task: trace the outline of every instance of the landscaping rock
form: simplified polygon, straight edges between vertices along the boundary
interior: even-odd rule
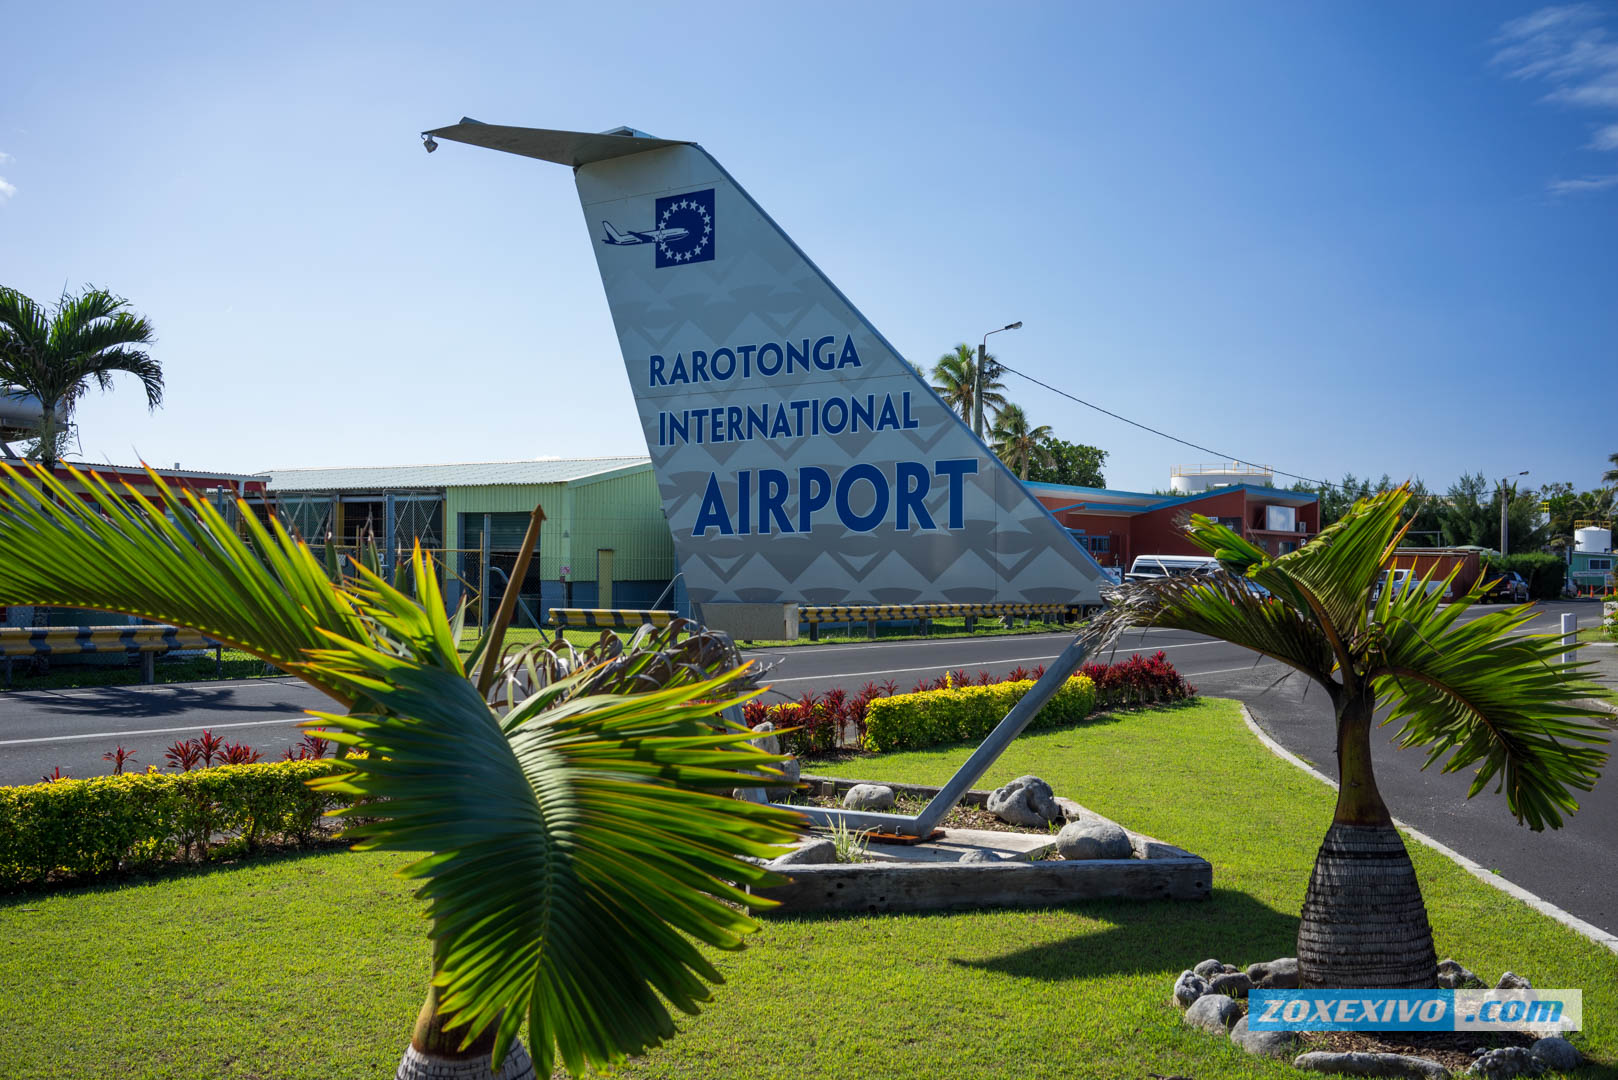
[[[892,808],[896,804],[893,790],[885,785],[857,784],[850,788],[844,796],[843,805],[845,809],[871,811],[880,811]]]
[[[1254,985],[1245,973],[1236,972],[1217,975],[1209,983],[1211,992],[1235,998],[1246,998]]]
[[[1466,1071],[1466,1075],[1480,1077],[1486,1080],[1510,1080],[1521,1075],[1535,1075],[1541,1070],[1529,1051],[1519,1046],[1491,1049],[1478,1056]]]
[[[1040,828],[1061,819],[1063,815],[1049,784],[1037,777],[1029,775],[1021,777],[990,793],[986,802],[986,810],[1009,824],[1027,828]]]
[[[802,766],[798,758],[790,757],[775,766],[784,776],[777,786],[772,786],[767,789],[770,800],[779,801],[789,796],[797,787],[800,781]]]
[[[1524,990],[1533,989],[1529,980],[1510,971],[1506,971],[1502,976],[1495,989],[1506,990]]]
[[[1000,856],[994,852],[982,849],[975,849],[965,852],[957,862],[964,864],[973,863],[997,863],[1003,861]]]
[[[750,744],[762,752],[773,755],[781,752],[779,737],[774,735],[775,725],[770,721],[762,721],[751,729],[754,737],[749,740]]]
[[[1091,821],[1068,824],[1057,834],[1056,847],[1062,858],[1072,860],[1101,859],[1130,859],[1133,853],[1127,832],[1113,822]],[[1222,971],[1222,965],[1216,965],[1216,969]]]
[[[774,867],[796,865],[821,865],[838,863],[836,844],[829,838],[819,837],[810,840],[792,851],[775,859],[769,864]]]
[[[1230,1031],[1230,1039],[1249,1054],[1284,1059],[1292,1057],[1300,1041],[1296,1032],[1288,1031],[1250,1031],[1248,1025],[1248,1017],[1243,1015]]]
[[[1186,970],[1177,980],[1174,986],[1173,995],[1177,1004],[1183,1009],[1188,1008],[1197,1000],[1210,992],[1208,982],[1192,970]]]
[[[1559,1036],[1547,1036],[1537,1040],[1530,1049],[1530,1054],[1543,1068],[1553,1071],[1571,1071],[1579,1066],[1582,1060],[1582,1055],[1568,1040]]]
[[[1210,979],[1224,971],[1224,965],[1216,959],[1210,958],[1194,966],[1192,970],[1198,975],[1206,979]]]
[[[1314,1051],[1299,1055],[1293,1062],[1294,1067],[1301,1070],[1369,1077],[1407,1078],[1411,1080],[1451,1080],[1451,1072],[1439,1063],[1428,1058],[1388,1053],[1347,1052],[1343,1053]]]
[[[1279,958],[1267,963],[1257,963],[1249,966],[1245,972],[1255,988],[1264,989],[1299,989],[1298,962],[1296,958]]]
[[[1234,999],[1216,994],[1208,993],[1196,999],[1185,1012],[1184,1022],[1214,1034],[1225,1035],[1243,1014],[1241,1008]]]
[[[1475,974],[1453,959],[1445,959],[1438,963],[1438,987],[1448,989],[1475,989],[1484,987],[1483,982]]]

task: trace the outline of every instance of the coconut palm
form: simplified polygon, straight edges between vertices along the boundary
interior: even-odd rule
[[[1030,463],[1048,467],[1054,462],[1047,442],[1052,436],[1052,430],[1047,424],[1032,428],[1023,409],[1015,404],[1006,404],[997,412],[991,431],[991,446],[999,458],[1010,468],[1017,471],[1022,480],[1027,480]]]
[[[1462,620],[1480,590],[1441,608],[1442,590],[1384,590],[1373,605],[1369,595],[1404,535],[1398,519],[1410,493],[1403,487],[1359,501],[1341,520],[1295,552],[1274,559],[1232,531],[1196,514],[1186,532],[1195,544],[1219,559],[1227,574],[1163,579],[1113,590],[1097,630],[1132,625],[1182,628],[1241,645],[1280,661],[1323,686],[1334,708],[1340,785],[1334,816],[1318,852],[1304,902],[1297,946],[1302,983],[1312,987],[1430,988],[1436,985],[1436,957],[1422,896],[1409,858],[1376,783],[1370,739],[1379,705],[1388,708],[1386,723],[1401,722],[1400,746],[1426,748],[1428,765],[1443,759],[1446,773],[1476,767],[1469,798],[1494,782],[1514,816],[1534,830],[1557,826],[1578,806],[1572,792],[1590,790],[1606,760],[1602,730],[1589,722],[1604,714],[1580,700],[1602,694],[1582,677],[1583,664],[1563,664],[1561,638],[1517,633],[1537,615],[1529,604]]]
[[[974,385],[977,367],[977,351],[967,343],[957,344],[954,350],[941,356],[934,366],[932,387],[950,407],[959,411],[964,420],[971,422],[973,407]],[[992,354],[987,354],[983,384],[983,402],[986,412],[1004,407],[1003,383],[998,379],[998,370]]]
[[[77,402],[93,381],[103,391],[111,388],[114,373],[134,374],[145,391],[149,410],[161,405],[164,386],[161,364],[139,347],[153,342],[153,329],[146,319],[127,310],[129,302],[104,290],[88,288],[76,296],[64,294],[50,311],[15,289],[0,287],[0,381],[38,399],[42,408],[36,455],[47,469],[54,469],[60,453],[62,438]]]
[[[0,481],[0,602],[61,605],[127,613],[190,627],[302,677],[349,711],[319,714],[320,734],[350,748],[349,770],[318,783],[364,804],[355,846],[421,853],[401,874],[417,882],[431,919],[432,979],[400,1076],[449,1075],[448,1062],[488,1062],[481,1075],[519,1076],[528,1066],[516,1034],[525,1022],[539,1075],[550,1076],[556,1057],[573,1073],[610,1065],[675,1033],[668,1006],[694,1013],[720,975],[698,945],[734,950],[755,927],[745,910],[766,905],[747,890],[779,879],[738,855],[770,858],[793,833],[797,814],[727,797],[780,759],[751,748],[746,731],[716,723],[716,713],[738,701],[749,674],[729,640],[675,631],[639,637],[625,650],[614,637],[583,657],[562,645],[499,653],[500,623],[462,660],[431,561],[417,551],[411,570],[414,598],[361,567],[334,581],[305,545],[243,508],[244,540],[210,504],[149,474],[154,502],[70,468],[89,501],[38,466]]]
[[[1602,482],[1605,484],[1618,484],[1618,453],[1609,454],[1608,461],[1612,467],[1603,473]]]

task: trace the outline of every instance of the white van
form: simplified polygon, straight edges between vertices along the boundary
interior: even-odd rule
[[[1208,556],[1159,555],[1140,555],[1134,560],[1128,573],[1125,577],[1125,581],[1139,581],[1216,570],[1219,564],[1216,558]]]

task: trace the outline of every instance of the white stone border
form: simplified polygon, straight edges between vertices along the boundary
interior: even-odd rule
[[[1618,937],[1581,919],[1522,888],[1404,822],[1394,819],[1394,825],[1417,841],[1450,859],[1474,877],[1525,903],[1532,908],[1613,952],[1618,954]],[[1257,724],[1245,703],[1239,703],[1243,719],[1250,731],[1274,754],[1335,790],[1337,783],[1279,744]]]

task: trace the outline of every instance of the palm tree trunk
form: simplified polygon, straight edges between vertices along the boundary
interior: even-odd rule
[[[429,985],[427,996],[417,1019],[411,1042],[396,1072],[396,1080],[535,1080],[535,1071],[530,1058],[520,1041],[513,1043],[498,1073],[490,1067],[495,1034],[492,1027],[465,1050],[459,1050],[461,1035],[444,1031],[437,1009],[438,989]]]
[[[1371,757],[1370,735],[1375,707],[1375,697],[1369,691],[1355,695],[1344,694],[1338,713],[1339,797],[1332,824],[1318,852],[1303,907],[1297,947],[1301,985],[1307,988],[1423,989],[1436,987],[1436,954],[1421,892],[1409,856],[1376,786]]]

